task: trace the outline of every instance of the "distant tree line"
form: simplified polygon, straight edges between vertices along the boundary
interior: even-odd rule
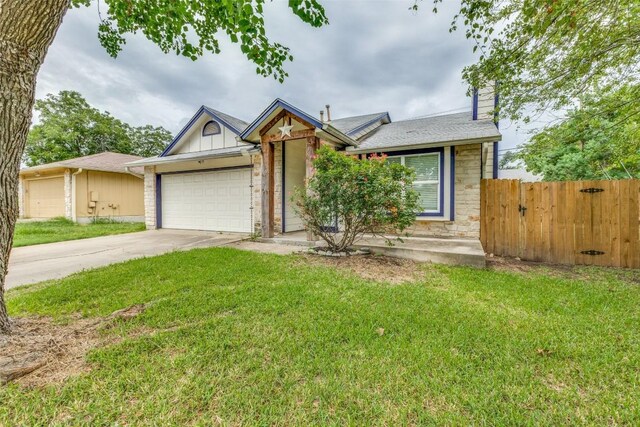
[[[640,85],[627,85],[614,92],[598,93],[582,97],[579,107],[569,110],[566,119],[559,123],[547,127],[532,137],[531,141],[506,154],[501,160],[501,166],[506,166],[522,161],[528,171],[543,176],[544,180],[551,181],[595,179],[613,179],[640,178],[640,115],[636,114],[640,97]]]
[[[147,157],[158,155],[172,139],[172,135],[166,128],[149,125],[134,127],[114,117],[107,111],[101,111],[91,106],[80,93],[73,91],[61,91],[58,95],[48,94],[44,99],[36,100],[34,108],[39,113],[39,122],[31,128],[27,138],[27,144],[23,161],[29,166],[33,166],[108,151],[126,154],[131,154]]]

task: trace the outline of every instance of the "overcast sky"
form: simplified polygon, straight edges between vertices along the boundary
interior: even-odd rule
[[[124,49],[117,59],[109,57],[96,39],[99,19],[96,5],[69,11],[48,54],[38,78],[37,98],[63,90],[77,90],[93,105],[133,125],[160,124],[176,134],[202,104],[209,106],[248,121],[254,119],[274,98],[279,97],[316,116],[326,103],[331,104],[333,118],[386,111],[396,120],[447,112],[470,110],[472,101],[465,94],[467,88],[460,77],[463,67],[474,62],[471,43],[464,38],[464,31],[448,33],[451,18],[456,9],[456,1],[447,2],[438,14],[431,13],[431,1],[425,1],[420,12],[409,11],[413,0],[321,0],[331,24],[317,30],[303,23],[288,10],[286,0],[276,0],[265,7],[267,31],[270,38],[291,48],[295,60],[285,65],[290,77],[282,84],[255,74],[255,67],[242,56],[238,45],[223,41],[221,55],[209,54],[195,62],[172,54],[164,55],[158,47],[141,36],[128,36]],[[503,121],[503,148],[511,147],[526,140],[526,133]]]

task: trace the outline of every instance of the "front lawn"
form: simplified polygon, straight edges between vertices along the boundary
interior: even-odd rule
[[[21,222],[16,225],[14,236],[14,247],[34,245],[38,244],[80,239],[140,231],[145,230],[145,225],[142,223],[98,222],[81,225],[64,218],[56,218],[48,221],[28,222]]]
[[[59,322],[70,322],[75,313],[94,318],[134,304],[149,303],[148,308],[137,317],[101,333],[125,340],[89,352],[90,371],[46,387],[27,388],[14,383],[0,389],[0,425],[66,424],[85,425],[457,425],[478,424],[501,425],[640,424],[640,287],[605,270],[581,270],[581,278],[564,278],[542,272],[521,274],[459,267],[424,266],[422,278],[399,284],[369,281],[342,270],[310,264],[298,256],[265,255],[220,247],[164,255],[77,274],[47,286],[9,291],[9,307],[12,316],[54,316]]]

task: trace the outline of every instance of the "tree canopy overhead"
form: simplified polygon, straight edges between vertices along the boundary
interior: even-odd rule
[[[266,34],[264,16],[264,6],[267,0],[227,0],[205,1],[175,0],[140,0],[134,1],[112,0],[103,0],[107,7],[101,14],[98,37],[102,45],[111,56],[116,57],[126,42],[126,34],[142,33],[148,39],[158,45],[164,53],[173,52],[195,60],[207,52],[216,54],[220,52],[220,38],[224,33],[231,42],[239,44],[242,52],[248,60],[256,64],[257,73],[264,76],[272,76],[282,83],[287,74],[284,70],[284,62],[294,60],[288,48],[280,43],[270,41]],[[303,21],[315,27],[319,27],[328,23],[324,9],[317,0],[289,0],[288,4],[293,13]],[[74,6],[91,5],[92,0],[71,0]]]
[[[579,96],[605,91],[613,94],[625,86],[639,86],[640,79],[640,0],[462,0],[459,13],[454,16],[451,31],[463,25],[467,37],[475,42],[474,51],[479,52],[479,62],[465,68],[463,75],[472,86],[480,87],[491,81],[499,82],[501,116],[525,121],[544,111],[565,109],[572,106]],[[634,102],[628,110],[629,117],[640,115],[640,102]],[[442,0],[433,0],[435,12]],[[614,109],[623,104],[606,105]]]
[[[109,151],[146,157],[157,155],[170,143],[172,136],[168,130],[150,125],[134,127],[114,117],[108,112],[103,112],[89,105],[79,92],[71,91],[62,91],[56,95],[51,94],[35,102],[35,109],[39,114],[40,122],[32,127],[28,135],[24,159],[27,165],[31,166]]]

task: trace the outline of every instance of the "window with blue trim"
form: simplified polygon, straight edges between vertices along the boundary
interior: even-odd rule
[[[441,212],[441,203],[440,190],[441,184],[440,179],[441,175],[440,170],[441,162],[440,158],[441,154],[440,152],[422,154],[393,156],[388,157],[387,161],[391,163],[395,162],[414,169],[416,173],[416,178],[413,184],[413,188],[419,193],[420,197],[419,201],[424,213],[436,213]]]
[[[202,132],[202,136],[207,136],[219,134],[221,133],[221,128],[219,124],[215,121],[211,120],[204,125]]]

